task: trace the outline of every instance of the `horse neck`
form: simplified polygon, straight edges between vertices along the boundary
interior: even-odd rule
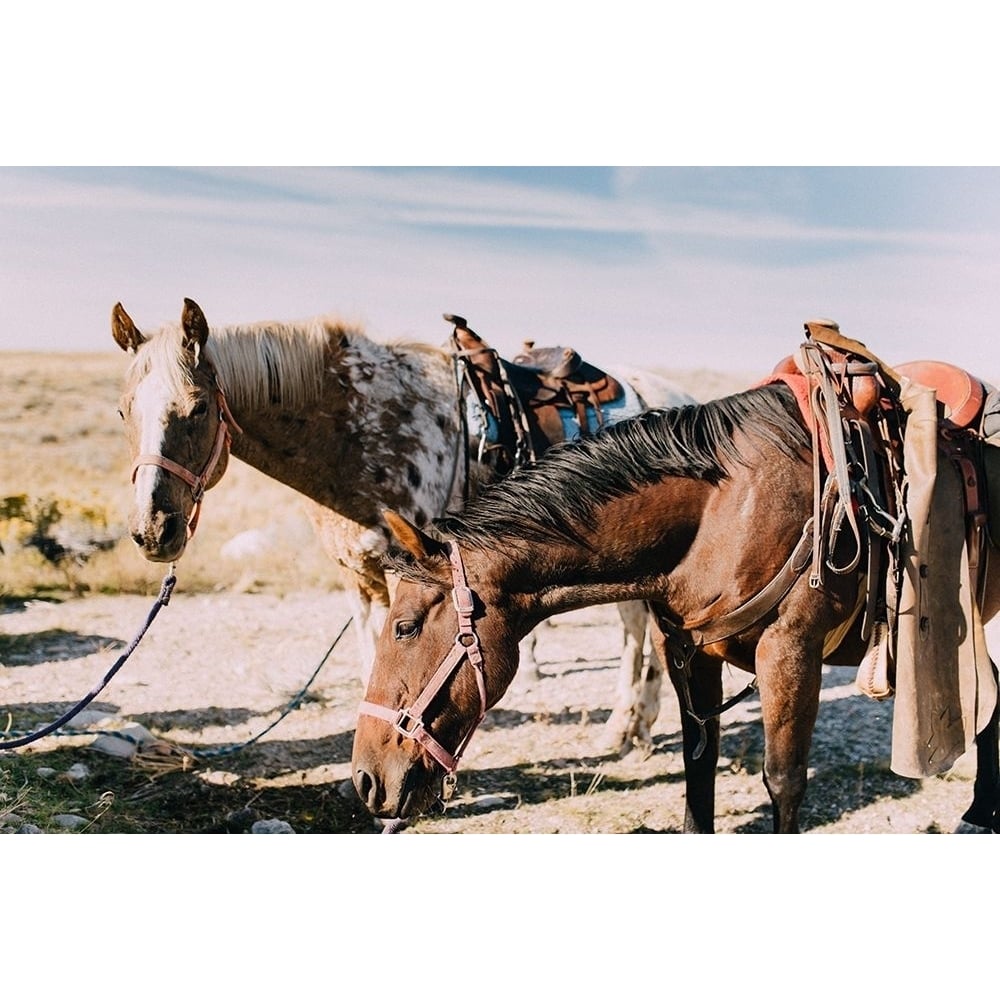
[[[370,526],[381,525],[381,510],[388,506],[410,516],[438,516],[448,504],[454,470],[458,428],[453,371],[448,354],[428,347],[378,344],[359,333],[331,328],[313,392],[288,402],[279,387],[266,402],[249,403],[250,394],[238,386],[227,386],[234,416],[244,432],[233,437],[232,453],[258,470],[358,524]]]
[[[655,601],[681,621],[711,620],[742,605],[774,579],[800,540],[811,509],[812,484],[810,464],[772,453],[754,468],[735,469],[732,478],[716,487],[701,479],[669,477],[597,508],[588,544],[555,543],[522,549],[495,543],[500,555],[499,594],[513,593],[529,628],[550,616],[597,604],[634,600]],[[766,546],[745,544],[749,535],[769,540]],[[491,556],[481,556],[488,569]],[[497,575],[489,579],[497,587]]]
[[[587,544],[560,539],[523,546],[492,539],[470,556],[470,575],[488,580],[492,589],[520,608],[526,634],[539,622],[551,616],[599,604],[662,598],[671,586],[671,575],[686,556],[697,533],[709,486],[702,481],[669,477],[630,496],[607,503],[597,510],[592,530],[586,528]]]

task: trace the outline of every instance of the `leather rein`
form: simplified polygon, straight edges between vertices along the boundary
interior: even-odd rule
[[[218,376],[214,374],[218,412],[218,426],[211,453],[201,472],[197,474],[161,454],[153,453],[140,454],[133,463],[131,469],[131,480],[134,484],[139,468],[146,465],[157,466],[179,478],[191,488],[194,501],[194,505],[187,527],[189,537],[194,534],[199,519],[203,497],[224,452],[228,452],[231,446],[233,432],[241,435],[242,431],[234,418],[228,405],[223,388]]]
[[[451,648],[421,692],[411,705],[396,710],[365,700],[359,704],[359,714],[372,716],[388,722],[397,733],[418,743],[450,775],[454,773],[470,739],[485,716],[488,706],[485,685],[483,656],[479,638],[475,631],[473,615],[476,596],[468,586],[464,566],[457,543],[453,541],[449,543],[449,557],[453,584],[452,601],[458,616],[458,630]],[[450,752],[430,733],[424,720],[424,715],[430,704],[466,658],[474,668],[480,701],[478,715],[454,752]]]

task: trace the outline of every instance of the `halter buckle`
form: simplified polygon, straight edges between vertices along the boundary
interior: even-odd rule
[[[452,589],[452,597],[454,605],[459,614],[471,614],[474,609],[474,594],[470,587],[457,585]]]
[[[474,632],[463,632],[456,633],[454,644],[463,648],[466,653],[472,649],[480,646],[479,636]]]
[[[408,708],[401,708],[398,712],[395,720],[393,723],[395,730],[405,737],[411,739],[416,739],[415,734],[424,727],[422,719],[414,717]],[[408,723],[413,725],[408,729]]]

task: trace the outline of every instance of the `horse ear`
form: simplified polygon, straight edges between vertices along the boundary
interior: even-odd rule
[[[196,346],[199,351],[203,349],[209,334],[209,328],[205,317],[200,307],[192,300],[185,297],[182,315],[182,325],[185,336],[185,348],[193,352]]]
[[[384,510],[383,517],[397,542],[418,560],[424,560],[433,555],[446,552],[446,546],[441,542],[433,538],[422,531],[403,517],[392,510]]]
[[[124,351],[136,352],[146,339],[137,328],[119,301],[113,308],[111,318],[112,334],[115,341]]]

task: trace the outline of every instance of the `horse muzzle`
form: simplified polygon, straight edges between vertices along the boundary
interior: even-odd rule
[[[179,558],[186,546],[189,535],[187,515],[179,511],[157,511],[143,517],[137,514],[130,518],[129,527],[131,538],[145,558],[152,562],[172,562]]]
[[[353,775],[354,786],[364,805],[373,816],[383,819],[406,819],[430,812],[441,802],[444,776],[437,765],[425,763],[422,758],[412,759],[405,755],[381,756],[378,762],[366,760],[366,754],[356,754]]]

